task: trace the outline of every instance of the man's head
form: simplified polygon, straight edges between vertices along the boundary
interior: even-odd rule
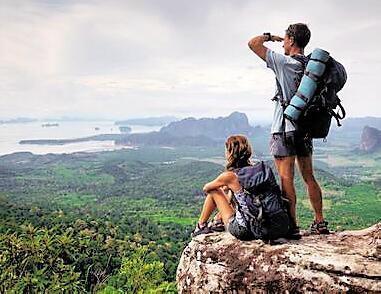
[[[285,55],[290,55],[290,52],[295,50],[296,49],[300,49],[303,51],[310,39],[311,33],[309,29],[306,24],[301,23],[297,23],[295,24],[291,24],[286,31],[285,34],[283,46],[285,53]]]

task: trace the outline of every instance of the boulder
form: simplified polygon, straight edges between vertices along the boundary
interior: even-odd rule
[[[251,241],[239,241],[227,232],[196,236],[183,251],[177,271],[177,281],[179,293],[347,293],[381,293],[381,222],[367,229],[356,231],[348,231],[326,235],[308,235],[297,241],[290,241],[277,245],[269,245],[259,240]]]

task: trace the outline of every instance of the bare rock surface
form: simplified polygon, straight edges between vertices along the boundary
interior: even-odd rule
[[[381,293],[381,222],[367,229],[356,231],[348,231],[318,236],[314,235],[304,236],[301,240],[293,241],[278,245],[269,245],[259,240],[251,241],[242,241],[238,240],[228,233],[201,235],[192,240],[183,252],[177,271],[177,280],[179,293]]]
[[[361,136],[360,150],[370,153],[379,150],[381,147],[381,130],[376,129],[376,128],[365,126],[363,129]]]

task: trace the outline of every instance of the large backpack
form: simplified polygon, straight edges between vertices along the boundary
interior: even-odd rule
[[[328,60],[325,64],[326,68],[322,76],[317,81],[317,88],[313,97],[308,103],[301,116],[296,123],[300,131],[308,135],[311,138],[326,138],[329,132],[332,117],[336,118],[337,125],[341,126],[340,120],[345,118],[346,113],[337,94],[343,87],[347,79],[347,75],[343,65],[330,56]],[[293,57],[302,63],[305,69],[311,57],[310,53],[306,59],[300,58],[298,55]],[[340,108],[335,112],[336,107]]]
[[[281,195],[281,191],[277,183],[272,169],[262,161],[252,166],[246,166],[235,171],[238,177],[243,193],[235,194],[236,208],[243,218],[247,228],[250,229],[256,239],[269,240],[273,240],[277,238],[285,236],[288,232],[290,224],[287,201]]]
[[[343,65],[330,56],[324,64],[325,68],[324,73],[318,78],[306,70],[309,61],[319,61],[311,57],[312,53],[307,56],[297,55],[291,56],[295,59],[302,63],[304,70],[304,75],[313,78],[317,84],[316,89],[312,98],[307,100],[298,91],[294,93],[291,101],[287,101],[282,95],[279,82],[277,82],[278,92],[279,97],[274,97],[275,100],[279,98],[284,110],[284,119],[287,119],[297,126],[297,129],[311,138],[326,138],[329,132],[332,116],[336,119],[337,125],[341,126],[340,120],[344,118],[346,113],[337,94],[343,87],[347,79],[347,75]],[[287,115],[290,109],[302,113],[296,120],[292,115]],[[307,104],[301,108],[293,102],[293,98]],[[300,84],[303,74],[295,79]],[[314,49],[318,51],[329,53],[320,49]],[[335,112],[336,107],[340,108]]]

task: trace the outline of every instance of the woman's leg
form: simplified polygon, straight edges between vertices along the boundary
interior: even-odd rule
[[[234,211],[234,207],[232,203],[232,191],[230,190],[225,190],[224,188],[224,193],[226,198],[228,201],[230,205],[233,209]],[[214,220],[215,221],[222,221],[221,213],[219,212],[215,215]]]
[[[199,220],[200,224],[207,222],[209,218],[215,209],[217,207],[224,223],[227,224],[230,217],[234,214],[234,210],[231,206],[225,194],[222,189],[218,189],[211,191],[207,194]]]

